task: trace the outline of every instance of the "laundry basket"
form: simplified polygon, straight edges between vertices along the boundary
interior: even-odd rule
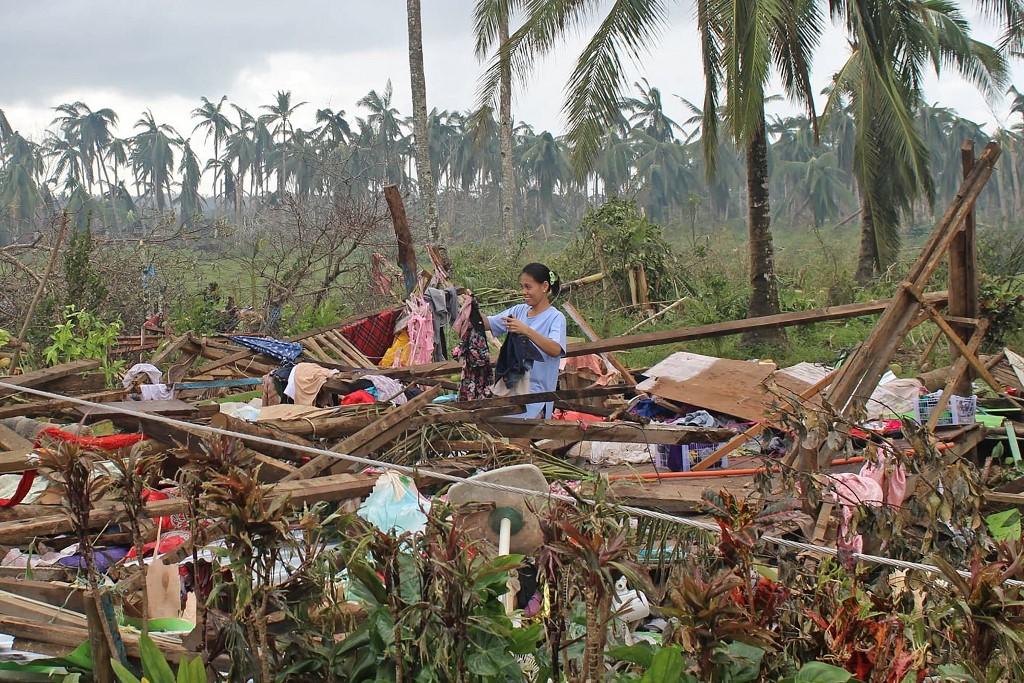
[[[965,397],[954,395],[950,398],[946,411],[939,417],[936,426],[949,426],[973,424],[976,418],[977,408],[977,396]],[[915,407],[915,418],[918,423],[925,424],[938,404],[941,392],[935,392],[920,397]]]

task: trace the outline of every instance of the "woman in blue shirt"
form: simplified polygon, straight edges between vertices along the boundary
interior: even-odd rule
[[[534,362],[530,374],[530,393],[550,392],[556,390],[561,356],[565,356],[566,340],[566,323],[564,315],[550,303],[558,294],[560,286],[557,276],[545,265],[538,263],[530,263],[523,268],[519,281],[523,298],[525,303],[513,306],[498,314],[484,318],[484,324],[496,337],[511,333],[521,334],[529,338],[541,353],[541,360]],[[522,418],[550,418],[553,410],[553,402],[527,404],[525,413],[515,416]]]

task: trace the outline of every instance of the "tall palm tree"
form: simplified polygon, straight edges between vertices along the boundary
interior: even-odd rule
[[[639,93],[639,97],[625,97],[621,103],[621,108],[631,114],[629,120],[631,125],[640,127],[649,136],[659,142],[667,142],[673,140],[677,131],[682,132],[682,127],[665,114],[661,94],[658,88],[651,86],[645,77],[633,84]]]
[[[323,108],[316,111],[315,120],[320,126],[317,136],[323,139],[328,138],[334,147],[347,143],[352,137],[352,132],[349,124],[345,117],[345,111],[341,110],[336,112],[330,108]]]
[[[399,145],[404,136],[402,119],[398,110],[392,104],[393,88],[389,78],[382,93],[372,90],[357,103],[369,111],[366,121],[373,136],[372,144],[382,152],[386,181],[393,184],[401,184],[403,180],[402,164],[398,156]]]
[[[424,203],[429,239],[435,244],[440,242],[440,233],[435,182],[431,167],[427,102],[422,40],[421,9],[420,0],[407,0],[407,20],[412,103],[413,109],[412,117],[415,145],[415,158],[417,179],[421,198]]]
[[[294,130],[291,121],[292,116],[297,109],[308,103],[304,101],[293,105],[291,91],[278,91],[275,95],[275,100],[273,104],[260,106],[269,112],[259,118],[259,122],[265,125],[274,124],[273,135],[280,135],[280,140],[277,147],[277,153],[280,157],[278,168],[278,194],[283,195],[286,183],[285,151],[287,138]]]
[[[43,203],[43,196],[41,182],[44,170],[43,150],[39,146],[25,138],[15,131],[6,131],[0,125],[0,132],[4,140],[2,163],[0,167],[0,203],[11,225],[16,227],[29,222]],[[4,221],[0,221],[0,246],[6,243],[7,238]]]
[[[105,108],[94,111],[83,102],[78,101],[73,103],[60,105],[54,109],[59,113],[52,123],[59,125],[66,135],[75,139],[79,147],[80,156],[83,161],[87,191],[91,192],[93,180],[103,175],[109,191],[112,187],[104,162],[104,151],[113,139],[111,128],[117,125],[118,116],[111,108]],[[92,168],[93,164],[97,165],[95,176]]]
[[[195,219],[201,214],[204,202],[199,190],[202,173],[198,157],[191,147],[188,139],[183,140],[179,139],[177,143],[181,150],[181,158],[178,169],[181,179],[181,185],[178,200],[180,210],[179,223],[192,227],[195,223]]]
[[[158,210],[164,210],[171,193],[171,184],[174,168],[174,147],[179,146],[180,136],[174,128],[167,124],[158,124],[148,109],[135,124],[135,128],[142,130],[134,136],[131,154],[132,164],[136,176],[146,188],[145,193],[154,196]]]
[[[563,144],[548,131],[544,131],[540,135],[533,139],[522,153],[522,161],[536,193],[542,228],[546,235],[551,229],[551,225],[554,190],[558,185],[566,182],[571,175]]]
[[[900,215],[911,208],[916,197],[934,198],[934,184],[930,172],[928,146],[914,123],[913,113],[922,103],[923,72],[930,64],[938,71],[941,65],[949,65],[989,95],[1005,81],[1006,60],[992,47],[971,39],[969,25],[954,5],[927,0],[836,0],[832,9],[834,18],[844,21],[849,35],[850,55],[834,78],[825,112],[840,108],[848,98],[855,123],[854,171],[861,202],[861,245],[856,278],[864,284],[878,270],[893,262],[900,242],[898,228]]]
[[[508,48],[510,36],[510,15],[524,6],[524,0],[476,0],[474,8],[474,19],[476,43],[475,51],[478,59],[485,59],[493,46],[498,45],[498,99],[499,141],[501,165],[501,205],[502,229],[506,239],[511,240],[514,233],[516,185],[513,142],[512,89],[512,60]]]
[[[234,125],[223,110],[223,106],[227,99],[227,95],[222,95],[219,101],[215,104],[204,96],[201,97],[202,105],[194,109],[191,114],[192,118],[200,121],[193,127],[193,133],[200,129],[204,129],[206,133],[205,140],[209,140],[212,135],[213,141],[214,159],[219,159],[221,145],[229,133],[234,129]],[[218,181],[221,170],[216,165],[212,167],[214,171],[213,183],[214,197],[218,196]]]

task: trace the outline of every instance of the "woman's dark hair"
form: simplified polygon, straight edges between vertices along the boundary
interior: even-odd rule
[[[559,294],[561,284],[557,275],[544,264],[534,262],[524,266],[521,272],[527,275],[537,282],[549,284],[550,290],[550,298],[553,299]]]

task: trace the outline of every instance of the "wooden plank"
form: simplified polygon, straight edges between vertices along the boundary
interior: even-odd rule
[[[440,387],[433,387],[426,390],[408,402],[389,411],[365,428],[348,437],[331,449],[333,452],[354,455],[365,455],[382,438],[393,437],[396,431],[404,429],[403,423],[428,404],[443,391]],[[300,468],[297,472],[285,478],[285,482],[295,479],[307,479],[317,475],[339,461],[335,458],[322,454]]]
[[[921,304],[931,317],[933,321],[952,343],[959,352],[959,356],[965,358],[969,366],[974,369],[983,380],[999,395],[1012,401],[1015,399],[1006,394],[1005,390],[992,375],[989,369],[977,358],[976,349],[972,350],[961,338],[958,334],[934,307],[922,300],[922,296],[918,290],[907,282],[903,284]]]
[[[570,303],[565,303],[562,308],[580,328],[588,339],[592,342],[599,341],[601,338],[591,326],[582,314]],[[625,383],[635,386],[636,382],[630,370],[617,356],[614,352],[608,352],[599,355],[617,370]]]
[[[199,412],[196,406],[177,399],[170,400],[150,401],[127,401],[111,402],[96,406],[76,406],[76,411],[84,417],[92,420],[117,417],[133,417],[119,411],[128,410],[139,413],[178,417],[194,418],[198,416]]]
[[[712,443],[728,441],[735,433],[725,429],[707,429],[692,427],[661,425],[641,425],[629,422],[581,423],[555,420],[494,418],[480,421],[478,426],[499,436],[514,438],[549,439],[573,441],[599,441],[679,445],[693,443]]]
[[[28,469],[34,469],[35,465],[30,458],[31,454],[35,451],[31,444],[28,447],[16,449],[0,453],[0,474],[6,474],[22,472]]]
[[[179,351],[187,345],[191,339],[189,334],[182,334],[160,348],[151,358],[149,362],[157,367],[175,353]]]
[[[69,400],[48,400],[0,406],[0,420],[15,417],[36,417],[40,416],[51,417],[58,413],[73,409],[76,405]],[[86,394],[74,397],[94,402],[103,402],[121,400],[127,395],[126,389],[113,390]],[[1,377],[0,381],[5,381]]]
[[[340,346],[344,349],[358,362],[360,367],[369,368],[374,368],[378,366],[338,330],[332,330],[328,335],[333,335]]]
[[[340,474],[295,481],[281,482],[263,486],[264,496],[284,497],[290,506],[297,507],[310,503],[321,501],[333,502],[364,496],[371,491],[376,481],[376,476],[357,474]],[[73,526],[64,514],[49,515],[38,515],[30,519],[14,520],[0,523],[0,543],[28,543],[34,538],[69,533]],[[128,515],[120,504],[99,504],[93,509],[89,522],[90,529],[99,529],[108,525],[125,521]],[[188,502],[180,498],[171,498],[147,504],[144,513],[148,518],[187,513]]]
[[[49,628],[39,622],[13,617],[1,616],[0,621],[0,632],[15,636],[15,638],[41,642],[66,647],[69,651],[89,640],[88,628],[54,624]],[[153,638],[155,643],[169,661],[177,662],[184,658],[194,657],[195,653],[165,636]],[[132,631],[121,631],[120,635],[128,655],[137,659],[141,656],[139,644],[140,633]]]
[[[43,386],[58,379],[100,368],[100,360],[78,360],[26,373],[19,375],[0,377],[0,381],[6,384],[29,388]],[[15,389],[0,388],[0,399],[17,393]]]
[[[778,328],[879,314],[891,303],[892,299],[881,299],[867,302],[778,314],[670,330],[608,338],[600,341],[570,344],[566,355],[573,356],[653,346],[743,333],[754,330]],[[937,292],[928,294],[929,302],[940,305],[946,301],[946,292]]]
[[[228,415],[224,413],[219,413],[210,420],[210,426],[240,433],[250,436],[254,436],[286,442],[295,445],[312,448],[314,444],[299,436],[279,431],[262,423],[251,423]],[[300,452],[286,446],[276,446],[248,440],[243,437],[239,438],[251,448],[260,453],[276,458],[294,461],[305,460],[305,456]]]
[[[965,217],[963,227],[951,242],[949,250],[949,270],[948,281],[950,322],[954,323],[956,332],[963,341],[968,341],[973,331],[970,325],[952,318],[977,318],[979,309],[976,252],[976,231],[974,210],[970,210]],[[965,140],[961,146],[961,159],[963,178],[969,177],[975,165],[975,148],[973,140]],[[957,385],[953,386],[953,393],[964,395],[970,394],[972,377],[969,370]],[[961,352],[954,346],[951,350],[951,361],[955,362]]]
[[[84,592],[84,586],[61,582],[36,580],[24,578],[0,577],[0,591],[11,593],[57,607],[63,607],[84,614],[83,598]]]
[[[306,346],[317,361],[333,362],[334,360],[319,343],[316,338],[310,337],[304,341],[304,345]]]
[[[0,450],[10,451],[32,449],[33,443],[7,426],[0,424]]]

